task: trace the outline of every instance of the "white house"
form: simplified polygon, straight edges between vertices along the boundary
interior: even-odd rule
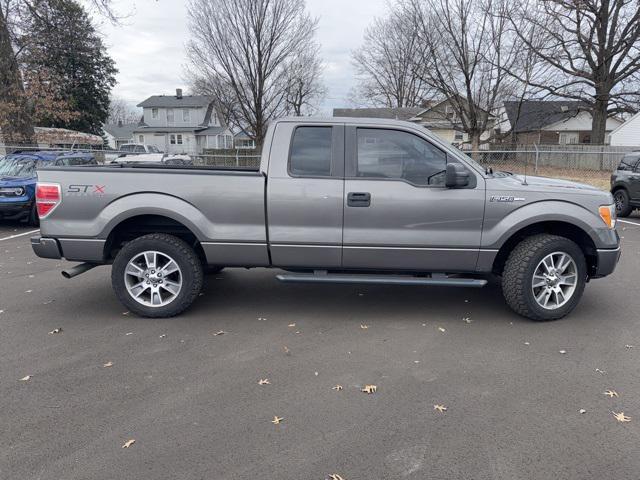
[[[123,124],[120,120],[117,124],[106,124],[103,126],[104,136],[106,139],[108,146],[118,151],[121,145],[134,142],[134,132],[138,127],[138,123]]]
[[[640,112],[628,119],[628,120],[611,132],[610,137],[610,144],[613,146],[640,146]]]
[[[220,116],[213,100],[209,96],[193,95],[183,95],[182,90],[177,88],[175,96],[158,95],[150,97],[137,106],[143,108],[143,122],[134,131],[134,142],[150,145],[155,145],[160,150],[167,153],[182,154],[200,154],[207,149],[233,149],[233,134]]]

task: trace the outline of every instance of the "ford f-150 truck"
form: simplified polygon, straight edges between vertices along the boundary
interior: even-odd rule
[[[287,118],[271,123],[264,142],[260,166],[254,171],[189,166],[133,165],[40,169],[36,201],[41,222],[41,236],[32,239],[33,250],[41,257],[85,262],[63,273],[68,279],[98,265],[111,264],[111,282],[119,300],[134,313],[154,318],[180,314],[194,302],[202,288],[204,270],[228,267],[273,267],[284,271],[276,277],[285,282],[402,284],[474,287],[484,286],[488,275],[500,276],[506,302],[515,312],[534,320],[555,320],[571,312],[581,298],[587,280],[612,274],[620,256],[620,243],[615,227],[615,208],[611,194],[589,186],[553,179],[521,176],[488,170],[422,127],[406,122],[348,118],[315,119]]]

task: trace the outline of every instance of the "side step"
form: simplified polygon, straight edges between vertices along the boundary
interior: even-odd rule
[[[466,278],[449,277],[442,274],[434,274],[429,277],[422,277],[391,275],[342,274],[330,274],[323,272],[319,272],[312,274],[280,274],[275,277],[283,283],[315,283],[360,284],[401,285],[447,286],[454,287],[466,287],[479,288],[483,287],[488,283],[487,280]]]

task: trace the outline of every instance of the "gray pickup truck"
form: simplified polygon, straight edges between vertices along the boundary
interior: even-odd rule
[[[32,238],[33,250],[41,257],[86,262],[62,273],[70,278],[98,265],[112,264],[111,279],[117,297],[131,312],[148,317],[166,317],[180,314],[196,300],[203,284],[203,272],[228,267],[270,267],[284,270],[276,277],[283,282],[350,283],[483,287],[491,274],[501,277],[504,296],[512,310],[533,320],[555,320],[568,314],[577,304],[588,280],[612,274],[620,256],[620,243],[615,228],[615,210],[612,195],[589,186],[553,179],[520,176],[488,170],[420,126],[405,122],[347,118],[317,119],[288,118],[273,122],[266,135],[259,169],[252,170],[150,165],[44,168],[38,173],[37,204],[41,221],[41,236]]]

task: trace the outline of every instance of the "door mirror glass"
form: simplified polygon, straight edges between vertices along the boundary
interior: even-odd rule
[[[448,163],[446,167],[446,175],[445,184],[447,188],[456,188],[465,187],[469,185],[469,174],[464,167],[458,164],[454,163]]]

